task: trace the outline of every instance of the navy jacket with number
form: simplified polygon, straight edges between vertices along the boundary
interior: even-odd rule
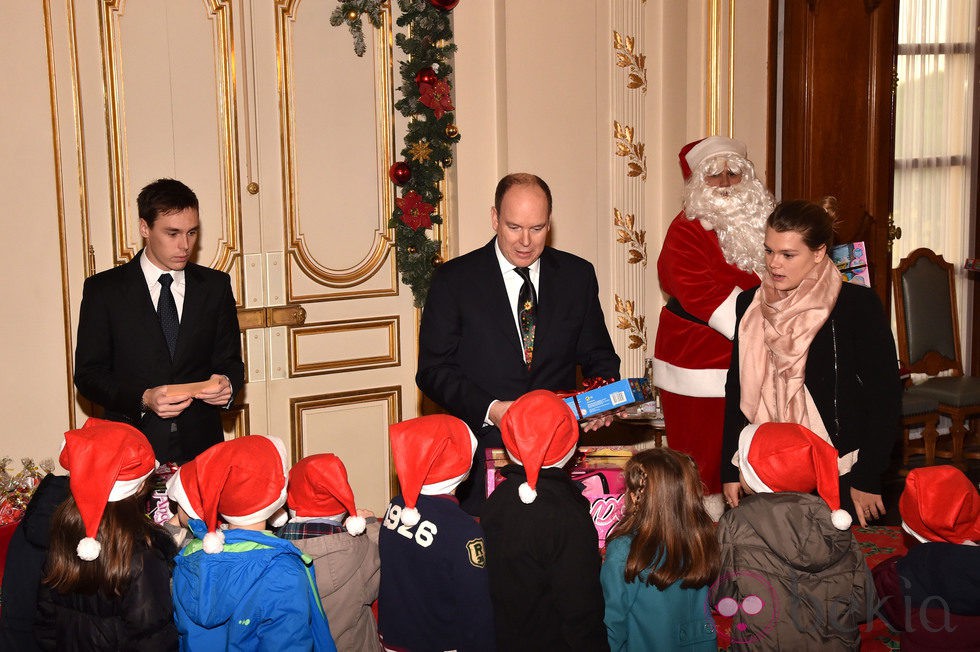
[[[420,652],[455,650],[462,652],[496,650],[482,529],[473,517],[463,512],[453,496],[420,496],[417,505],[421,519],[413,528],[402,525],[398,517],[405,504],[400,495],[393,499],[383,519],[379,540],[381,575],[379,598],[379,628],[385,647]]]

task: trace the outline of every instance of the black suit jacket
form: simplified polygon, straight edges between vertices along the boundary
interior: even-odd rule
[[[164,420],[151,411],[141,415],[142,394],[146,389],[163,385],[202,381],[214,374],[223,374],[230,380],[234,397],[245,381],[236,308],[228,274],[195,264],[188,264],[185,269],[185,294],[175,355],[172,361],[140,264],[141,251],[131,262],[92,276],[85,281],[80,312],[75,358],[74,382],[80,394],[105,408],[105,418],[130,423],[144,432],[152,445],[158,460],[184,462],[223,439],[219,408],[195,399],[177,418]]]
[[[489,405],[493,400],[513,400],[534,389],[567,390],[575,389],[575,366],[580,363],[585,377],[619,378],[619,360],[606,328],[598,296],[598,285],[593,265],[581,258],[546,246],[541,258],[534,354],[530,371],[525,364],[519,336],[492,239],[486,246],[444,263],[434,274],[421,320],[417,385],[428,396],[479,433]]]

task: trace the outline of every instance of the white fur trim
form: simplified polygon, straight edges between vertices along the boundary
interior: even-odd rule
[[[288,515],[284,509],[280,508],[269,520],[269,524],[274,528],[279,528],[285,525],[289,521]]]
[[[138,492],[144,482],[155,470],[159,464],[155,462],[154,467],[143,476],[129,480],[119,480],[115,481],[109,495],[107,502],[115,502],[120,501],[132,496]]]
[[[221,516],[228,524],[237,526],[248,525],[261,522],[266,521],[282,508],[286,500],[286,487],[284,486],[279,497],[271,504],[253,513],[244,515],[232,516],[222,513]]]
[[[848,512],[841,509],[832,511],[831,516],[831,521],[837,530],[847,530],[852,525],[852,518]]]
[[[360,516],[352,516],[347,518],[344,525],[347,530],[353,537],[361,534],[366,530],[366,519]]]
[[[902,529],[908,533],[921,543],[927,543],[930,541],[923,537],[909,527],[903,520],[902,523]]]
[[[736,285],[730,294],[715,310],[708,319],[708,324],[710,327],[732,341],[735,333],[736,319],[736,300],[742,289]]]
[[[99,557],[101,550],[101,545],[96,539],[89,537],[85,537],[79,541],[76,549],[78,557],[85,561],[92,561]]]
[[[563,468],[574,456],[577,452],[578,448],[577,442],[568,453],[565,454],[562,459],[553,464],[547,465],[542,466],[542,468]]]
[[[772,493],[772,489],[765,484],[758,476],[754,469],[748,461],[748,455],[751,444],[756,432],[761,424],[748,424],[740,433],[738,450],[735,458],[733,462],[740,470],[741,475],[746,484],[757,493]]]
[[[205,553],[210,554],[214,554],[222,552],[225,539],[223,532],[219,530],[212,532],[208,532],[204,537],[202,541],[202,547]]]
[[[314,516],[297,516],[294,509],[288,509],[289,515],[290,516],[289,521],[299,523],[313,521],[323,521],[328,520],[338,524],[342,522],[347,513],[346,511],[334,515]]]
[[[401,523],[409,527],[416,525],[420,520],[420,512],[415,508],[407,507],[402,509],[400,516]]]
[[[184,488],[180,476],[180,469],[178,469],[172,477],[168,480],[166,485],[168,498],[178,504],[188,515],[191,519],[204,520],[196,512],[193,508]]]
[[[530,487],[529,483],[525,482],[520,485],[518,490],[519,496],[523,503],[530,504],[535,501],[537,494],[536,490]]]
[[[726,154],[734,154],[742,158],[747,158],[747,147],[743,142],[723,136],[712,135],[702,140],[689,150],[685,155],[686,162],[694,174],[698,167],[707,160],[715,156]]]
[[[724,397],[728,369],[693,369],[677,366],[654,357],[653,364],[653,374],[656,386],[660,388],[678,395],[701,398],[716,397]]]

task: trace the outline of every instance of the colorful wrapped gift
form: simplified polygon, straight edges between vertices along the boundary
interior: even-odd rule
[[[647,378],[629,378],[616,381],[600,380],[596,383],[587,383],[586,388],[576,393],[563,393],[559,394],[579,420],[587,419],[604,414],[618,411],[630,406],[655,400],[655,394]]]
[[[604,549],[607,535],[611,528],[621,519],[625,485],[622,470],[635,451],[630,446],[579,446],[571,472],[572,479],[584,485],[582,493],[590,501],[590,512],[598,534],[600,549]],[[486,450],[487,490],[488,496],[503,479],[499,469],[511,462],[503,448],[492,448]]]
[[[37,465],[30,457],[21,459],[23,467],[21,471],[10,477],[7,466],[10,462],[10,457],[5,457],[0,460],[0,525],[6,525],[19,522],[37,486],[45,475],[53,471],[55,465],[48,458]]]
[[[178,465],[172,462],[159,465],[147,481],[151,484],[152,490],[147,499],[147,514],[155,523],[162,524],[173,518],[174,513],[171,508],[166,488],[166,483],[177,471]]]

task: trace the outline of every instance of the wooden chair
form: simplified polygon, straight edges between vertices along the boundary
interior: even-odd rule
[[[915,388],[910,388],[903,393],[902,400],[902,419],[903,437],[902,460],[903,464],[902,475],[908,472],[909,456],[914,455],[924,455],[924,466],[935,464],[936,448],[938,436],[937,427],[939,416],[938,411],[939,401],[931,397],[920,395]],[[923,426],[922,437],[916,444],[910,438],[911,429],[917,426]]]
[[[913,388],[918,396],[933,398],[939,402],[938,412],[951,418],[951,453],[936,452],[938,456],[951,457],[954,464],[963,466],[967,419],[974,419],[972,435],[976,435],[976,421],[980,414],[980,378],[964,376],[961,357],[953,266],[929,249],[921,248],[910,253],[893,271],[893,278],[899,354],[902,364],[913,372],[936,376],[942,372],[950,372],[948,376],[931,378]]]

